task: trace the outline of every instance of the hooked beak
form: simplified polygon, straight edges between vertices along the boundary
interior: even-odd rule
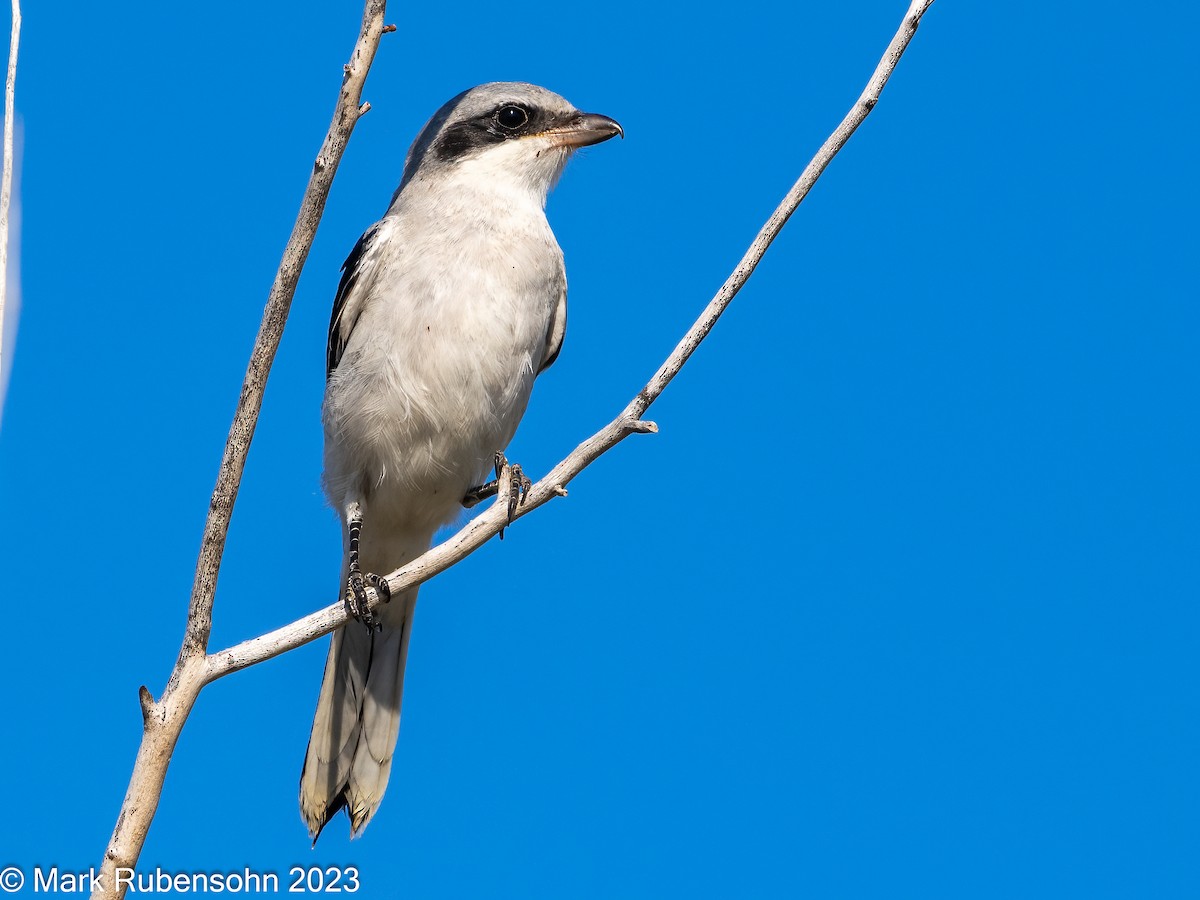
[[[543,135],[552,138],[554,146],[574,149],[599,143],[616,136],[624,137],[623,130],[619,123],[607,116],[590,113],[577,113],[561,124],[545,131]]]

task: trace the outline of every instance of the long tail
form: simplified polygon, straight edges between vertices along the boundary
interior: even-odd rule
[[[416,589],[394,597],[382,610],[382,629],[370,633],[361,623],[352,622],[333,634],[300,782],[300,807],[302,816],[314,840],[337,812],[345,808],[350,818],[352,838],[360,833],[378,809],[388,782],[399,729],[405,666],[417,596]]]

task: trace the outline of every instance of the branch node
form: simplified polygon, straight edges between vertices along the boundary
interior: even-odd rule
[[[143,685],[139,687],[139,699],[143,720],[144,726],[148,727],[154,710],[154,700],[152,695],[147,686]]]
[[[639,433],[646,434],[653,434],[658,433],[658,427],[655,422],[632,417],[626,419],[622,424],[622,430],[627,434]]]
[[[551,491],[552,489],[553,494],[559,497],[568,497],[568,491],[564,486],[556,484],[552,486]]]
[[[363,102],[358,108],[358,116],[360,117],[366,114],[372,108],[370,102]]]
[[[389,25],[384,25],[382,29],[381,34],[393,33],[397,31],[397,27],[394,23]]]

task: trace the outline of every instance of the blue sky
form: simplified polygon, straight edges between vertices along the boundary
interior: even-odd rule
[[[366,897],[1194,897],[1197,893],[1200,591],[1197,199],[1195,6],[937,2],[872,116],[826,173],[724,320],[651,413],[662,433],[630,439],[592,467],[558,500],[425,587],[411,652],[398,759],[382,810],[357,842],[339,819],[311,851],[296,809],[296,786],[326,649],[324,640],[209,687],[183,731],[141,867],[281,872],[294,865],[357,865]],[[213,3],[202,8],[165,4],[27,4],[17,98],[24,136],[21,322],[0,440],[0,577],[8,624],[0,635],[1,767],[8,804],[0,863],[85,868],[101,861],[139,742],[138,684],[160,693],[178,648],[201,528],[249,349],[360,19],[356,3]],[[541,380],[509,455],[538,475],[624,406],[692,322],[806,161],[852,103],[901,19],[905,2],[647,6],[619,1],[601,5],[398,5],[364,95],[375,107],[355,131],[294,303],[236,509],[215,609],[214,650],[297,618],[335,599],[340,539],[319,490],[325,331],[341,260],[387,204],[411,136],[444,99],[482,80],[533,80],[622,122],[628,138],[580,153],[548,205],[571,281],[570,327],[561,360]]]

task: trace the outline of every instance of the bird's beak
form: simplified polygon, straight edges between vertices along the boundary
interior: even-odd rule
[[[619,123],[607,116],[589,113],[577,113],[561,124],[545,131],[543,135],[552,139],[555,146],[574,149],[599,143],[618,135],[623,138],[623,130]]]

